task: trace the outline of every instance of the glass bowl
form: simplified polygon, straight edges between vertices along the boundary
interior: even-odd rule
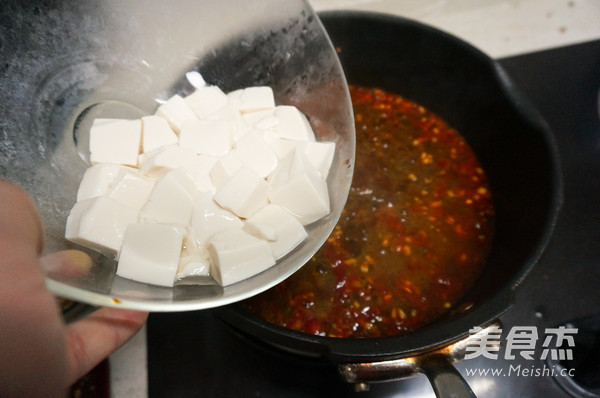
[[[111,306],[150,311],[182,311],[215,307],[244,299],[268,289],[293,273],[309,260],[332,231],[344,206],[350,186],[354,161],[354,126],[351,104],[344,75],[335,51],[318,18],[306,2],[268,0],[246,1],[136,1],[128,2],[95,0],[83,2],[6,2],[0,10],[3,28],[0,32],[0,57],[3,61],[0,79],[1,99],[0,177],[21,184],[35,199],[45,226],[45,253],[79,247],[64,239],[66,217],[75,202],[78,185],[89,163],[88,138],[89,128],[94,118],[136,118],[153,113],[159,104],[174,94],[188,95],[193,88],[186,79],[186,72],[198,71],[209,84],[217,85],[225,92],[249,86],[267,85],[273,88],[277,103],[294,105],[306,114],[319,139],[336,142],[336,153],[327,181],[331,204],[331,214],[307,227],[309,236],[303,243],[268,270],[226,288],[212,282],[202,285],[177,285],[173,288],[148,285],[115,276],[116,260],[89,251],[94,263],[90,271],[83,275],[47,270],[47,286],[57,296],[96,306]]]

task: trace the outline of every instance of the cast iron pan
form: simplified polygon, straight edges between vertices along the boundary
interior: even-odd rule
[[[440,116],[461,133],[473,148],[488,176],[496,212],[496,228],[490,257],[478,282],[456,307],[436,322],[415,332],[393,337],[356,339],[327,338],[296,332],[267,323],[249,314],[235,304],[216,310],[219,317],[237,330],[288,351],[327,358],[339,366],[348,381],[359,382],[400,378],[407,374],[406,365],[416,363],[413,370],[423,372],[431,379],[437,394],[453,393],[472,394],[468,386],[462,386],[460,375],[449,364],[464,356],[464,341],[472,328],[492,325],[514,300],[515,291],[542,254],[551,234],[562,200],[562,185],[558,154],[553,137],[546,124],[513,84],[498,64],[481,52],[457,38],[416,22],[386,15],[357,12],[327,12],[319,15],[337,49],[349,84],[377,87],[396,93],[419,103]],[[360,364],[367,363],[370,370],[378,360],[390,365],[399,364],[400,369],[395,371],[388,368],[374,378],[360,376]]]

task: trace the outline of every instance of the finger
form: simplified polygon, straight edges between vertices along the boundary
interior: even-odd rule
[[[40,253],[43,247],[43,232],[41,220],[38,213],[37,208],[32,198],[23,189],[16,185],[7,181],[0,179],[0,241],[31,245],[35,248],[36,253]]]
[[[58,273],[65,277],[76,278],[83,276],[89,272],[92,266],[92,260],[89,255],[79,250],[65,250],[58,252],[49,254],[40,258],[41,267],[48,273]]]
[[[102,360],[107,357],[128,341],[132,336],[136,334],[146,321],[148,314],[143,312],[110,308],[102,308],[81,320],[66,326],[65,331],[67,350],[67,377],[69,382],[73,383],[92,369]]]

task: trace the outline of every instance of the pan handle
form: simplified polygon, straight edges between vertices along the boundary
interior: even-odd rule
[[[357,391],[368,391],[370,383],[383,382],[413,377],[421,373],[426,375],[432,385],[437,398],[462,397],[476,397],[468,384],[452,364],[465,359],[467,348],[474,341],[480,341],[487,336],[500,330],[500,322],[496,321],[476,333],[470,335],[461,340],[449,345],[435,350],[410,357],[367,363],[352,363],[339,365],[338,369],[343,379],[347,382],[355,385]]]
[[[446,356],[441,355],[432,355],[420,362],[420,367],[430,382],[437,398],[477,398],[468,384]]]

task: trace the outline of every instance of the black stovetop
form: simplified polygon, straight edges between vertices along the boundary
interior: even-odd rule
[[[503,59],[499,62],[545,118],[554,133],[560,149],[564,182],[564,203],[551,241],[539,264],[535,267],[520,290],[515,304],[501,319],[505,331],[515,326],[536,327],[539,331],[565,324],[572,320],[600,313],[600,132],[598,96],[600,87],[600,40],[581,44]],[[167,397],[323,397],[356,396],[361,398],[378,397],[433,397],[433,391],[424,376],[393,382],[372,385],[369,392],[354,393],[352,387],[341,381],[334,367],[325,362],[305,359],[263,349],[233,334],[207,311],[184,313],[157,313],[151,315],[147,325],[149,395],[154,398]],[[539,354],[528,360],[518,356],[511,360],[505,359],[501,349],[497,359],[477,358],[457,364],[459,369],[479,397],[570,397],[550,374],[529,375],[493,376],[466,376],[468,369],[523,369],[539,370],[553,365],[541,360]]]

